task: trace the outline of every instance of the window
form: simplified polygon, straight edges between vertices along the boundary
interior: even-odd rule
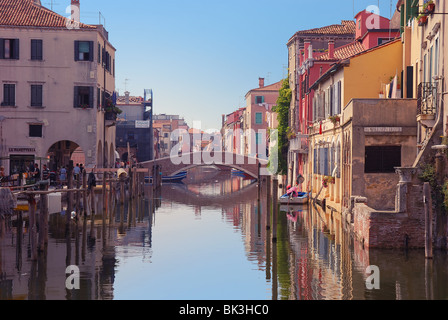
[[[29,127],[29,137],[36,137],[41,138],[42,136],[42,129],[44,127],[40,124],[30,124]]]
[[[255,118],[255,123],[258,124],[262,124],[263,122],[263,113],[256,113]]]
[[[38,61],[43,60],[43,44],[42,40],[36,39],[32,39],[31,42],[31,60],[36,60]]]
[[[395,167],[401,167],[401,146],[369,146],[365,148],[365,173],[395,173]]]
[[[4,84],[3,87],[3,101],[1,105],[4,106],[15,106],[15,84]]]
[[[262,139],[263,137],[261,133],[257,133],[255,134],[256,144],[257,146],[262,144]]]
[[[392,38],[378,38],[378,45],[381,45],[391,41],[392,40],[394,39]]]
[[[101,45],[102,44],[98,43],[98,56],[97,60],[98,64],[101,64],[101,53],[102,55]]]
[[[31,106],[34,107],[42,107],[43,105],[42,98],[43,86],[41,85],[31,85]]]
[[[19,39],[0,39],[0,59],[14,59],[18,60],[19,58]]]
[[[261,104],[265,102],[264,96],[256,96],[255,99],[255,104]]]
[[[85,109],[94,107],[94,87],[84,86],[75,86],[74,89],[74,108],[80,108]]]
[[[75,61],[93,61],[93,42],[91,41],[75,41]]]

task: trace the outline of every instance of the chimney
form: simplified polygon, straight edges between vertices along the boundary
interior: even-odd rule
[[[71,0],[71,19],[75,21],[80,22],[80,1],[78,0]]]
[[[303,62],[305,61],[304,56],[305,52],[304,54],[304,49],[300,49],[299,52],[299,67],[302,66]]]
[[[328,49],[329,59],[334,59],[334,51],[335,47],[334,40],[333,42],[332,40],[328,42]]]
[[[125,94],[125,104],[128,105],[129,105],[130,101],[130,92],[126,91]]]
[[[305,51],[304,61],[308,60],[309,56],[309,51],[311,50],[309,50],[311,43],[309,41],[305,41],[304,46],[304,53]]]
[[[266,79],[263,78],[259,78],[259,87],[262,88],[265,86],[264,80]]]

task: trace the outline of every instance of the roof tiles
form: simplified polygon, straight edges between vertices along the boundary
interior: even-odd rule
[[[360,42],[356,41],[340,47],[334,49],[334,58],[330,59],[328,51],[322,54],[315,57],[316,60],[339,60],[346,59],[362,52],[366,50],[363,45]]]
[[[60,15],[36,3],[32,0],[0,0],[0,26],[9,26],[32,27],[62,28],[66,28],[68,18]],[[82,29],[96,29],[96,26],[80,23],[79,26]]]

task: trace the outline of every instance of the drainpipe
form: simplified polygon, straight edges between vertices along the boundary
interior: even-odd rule
[[[106,168],[106,112],[104,112],[103,117],[103,168]],[[103,60],[102,66],[103,64],[104,80],[104,91],[103,95],[104,97],[103,101],[105,101],[106,91],[106,70],[105,65]],[[104,40],[104,49],[106,53],[106,40]]]

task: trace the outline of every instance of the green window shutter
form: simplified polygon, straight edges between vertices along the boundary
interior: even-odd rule
[[[419,14],[419,0],[413,0],[411,7],[411,18],[417,18]]]
[[[256,124],[262,124],[263,122],[263,118],[262,120],[263,114],[261,113],[256,113],[256,118],[255,120]]]

